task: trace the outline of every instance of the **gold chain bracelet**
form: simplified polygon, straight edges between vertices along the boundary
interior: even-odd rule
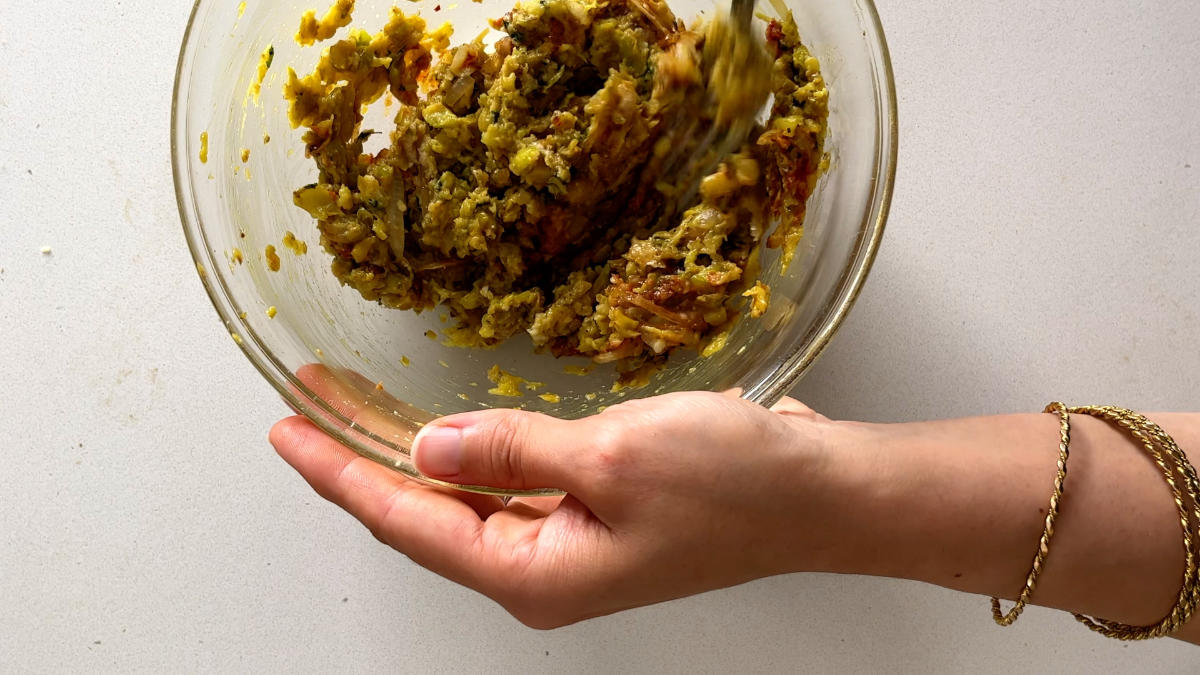
[[[1072,413],[1088,415],[1114,423],[1130,432],[1154,460],[1171,490],[1179,513],[1185,552],[1185,568],[1178,600],[1172,611],[1157,624],[1149,626],[1137,626],[1074,614],[1076,619],[1093,630],[1109,637],[1124,640],[1142,640],[1169,635],[1184,626],[1192,616],[1200,598],[1200,573],[1197,568],[1198,562],[1197,540],[1193,532],[1200,523],[1200,483],[1197,479],[1196,470],[1178,444],[1159,426],[1142,415],[1127,409],[1111,406],[1084,406],[1069,409]],[[1182,479],[1183,490],[1176,481],[1175,473]],[[1187,495],[1190,506],[1185,501],[1183,492]]]
[[[1002,613],[999,598],[991,597],[991,608],[995,622],[1001,626],[1008,626],[1015,622],[1024,609],[1035,589],[1046,558],[1049,552],[1049,544],[1054,532],[1054,523],[1057,516],[1066,476],[1066,465],[1069,457],[1070,425],[1069,413],[1065,405],[1060,402],[1051,402],[1043,412],[1056,412],[1060,418],[1060,440],[1057,473],[1041,539],[1025,584],[1011,609],[1006,613]]]
[[[1136,626],[1074,613],[1075,618],[1093,631],[1121,640],[1141,640],[1165,636],[1182,628],[1191,618],[1200,602],[1200,542],[1195,533],[1200,524],[1200,481],[1195,468],[1173,438],[1159,426],[1142,415],[1127,409],[1111,406],[1084,406],[1068,408],[1061,403],[1053,402],[1044,411],[1058,413],[1061,423],[1058,471],[1042,537],[1030,573],[1014,607],[1006,614],[1001,613],[998,598],[991,598],[994,621],[1003,626],[1011,625],[1020,614],[1034,591],[1046,558],[1066,474],[1066,462],[1069,456],[1069,414],[1082,414],[1109,421],[1128,431],[1142,446],[1155,462],[1172,492],[1179,514],[1185,553],[1185,568],[1178,600],[1169,614],[1156,624],[1148,626]]]

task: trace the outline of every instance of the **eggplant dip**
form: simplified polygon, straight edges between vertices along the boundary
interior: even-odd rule
[[[768,308],[770,289],[756,279],[761,248],[780,249],[786,266],[802,234],[806,201],[823,169],[828,96],[818,63],[801,42],[791,13],[778,6],[782,19],[755,22],[755,41],[735,40],[728,22],[720,19],[685,26],[661,0],[527,0],[491,24],[501,37],[485,45],[485,35],[451,48],[449,26],[428,30],[423,18],[394,9],[378,34],[357,30],[326,48],[313,72],[302,77],[290,70],[285,92],[293,126],[305,128],[306,152],[319,169],[319,181],[295,191],[295,203],[315,218],[336,277],[368,299],[399,310],[446,309],[452,320],[445,333],[450,344],[487,349],[523,332],[541,351],[617,364],[621,385],[640,384],[679,347],[713,352],[739,316],[759,317]],[[703,175],[687,176],[704,140],[749,108],[766,109],[732,147],[710,149]],[[362,129],[364,109],[385,96],[398,103],[388,144],[376,153],[364,153],[364,142],[378,131]],[[762,66],[749,69],[730,57],[740,49],[760,52]]]

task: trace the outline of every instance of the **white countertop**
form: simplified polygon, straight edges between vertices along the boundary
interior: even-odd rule
[[[909,582],[819,575],[776,578],[546,633],[526,630],[489,601],[422,570],[378,543],[348,516],[319,499],[268,447],[266,429],[288,411],[229,340],[194,275],[178,223],[167,149],[170,90],[189,1],[84,2],[0,3],[0,317],[0,446],[0,671],[310,671],[357,670],[503,672],[540,668],[571,672],[766,670],[830,672],[1196,672],[1200,651],[1169,641],[1128,646],[1094,636],[1065,614],[1034,609],[1009,630],[993,626],[986,600]],[[845,326],[796,394],[830,416],[886,421],[1038,409],[1051,399],[1158,409],[1200,409],[1200,89],[1200,9],[1185,0],[957,3],[909,0],[880,7],[895,62],[901,117],[900,170],[888,233],[867,288]]]

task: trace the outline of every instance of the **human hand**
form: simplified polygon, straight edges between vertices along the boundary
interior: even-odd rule
[[[277,450],[317,491],[362,521],[378,538],[427,568],[490,596],[528,626],[547,628],[785,572],[824,571],[904,578],[1011,600],[1025,584],[1031,546],[1044,526],[1046,489],[1053,477],[1057,418],[1034,414],[881,425],[829,421],[789,398],[770,411],[729,394],[685,393],[627,402],[588,419],[568,422],[520,411],[483,411],[431,421],[416,438],[414,460],[419,471],[442,481],[518,489],[560,486],[569,496],[501,500],[418,482],[352,453],[300,416],[283,420],[270,433]],[[1040,604],[1139,625],[1153,624],[1175,602],[1184,563],[1179,554],[1179,520],[1155,466],[1126,434],[1099,419],[1072,417],[1071,490],[1035,600]],[[296,375],[354,423],[381,423],[383,412],[404,406],[353,375],[310,365]],[[1185,448],[1200,447],[1199,416],[1155,414]],[[1173,636],[1200,644],[1200,624],[1194,620]]]
[[[441,418],[424,428],[415,441],[414,463],[423,474],[447,482],[517,489],[556,487],[568,491],[565,497],[516,498],[506,505],[498,498],[464,493],[417,482],[361,457],[330,438],[303,417],[286,418],[272,429],[270,439],[277,450],[322,496],[350,512],[383,541],[430,570],[487,595],[528,626],[549,628],[789,571],[821,567],[820,556],[829,545],[821,534],[831,499],[823,493],[824,449],[830,422],[791,398],[769,410],[730,394],[681,393],[623,403],[590,418],[570,422],[522,411],[488,410]]]

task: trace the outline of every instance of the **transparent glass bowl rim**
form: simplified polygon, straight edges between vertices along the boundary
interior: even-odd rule
[[[875,150],[876,178],[869,208],[863,219],[853,258],[843,271],[835,300],[829,306],[816,334],[807,348],[793,355],[749,396],[750,400],[770,406],[786,395],[825,349],[854,304],[870,272],[883,237],[893,195],[898,153],[898,117],[893,68],[885,35],[874,0],[856,0],[863,9],[863,20],[870,25],[878,57],[874,59],[877,117],[882,120]],[[556,490],[515,490],[446,484],[421,475],[410,463],[399,461],[371,445],[378,444],[406,456],[407,452],[354,423],[299,381],[252,332],[236,342],[250,362],[292,408],[306,417],[331,437],[346,445],[358,454],[421,481],[479,493],[507,496],[563,494]],[[228,327],[239,325],[230,290],[222,278],[199,270],[216,262],[210,254],[202,225],[192,205],[194,200],[188,174],[189,158],[185,156],[185,69],[196,48],[197,17],[201,8],[208,0],[195,0],[180,48],[173,87],[170,132],[172,171],[178,209],[189,251],[200,272],[202,284],[223,323]]]

